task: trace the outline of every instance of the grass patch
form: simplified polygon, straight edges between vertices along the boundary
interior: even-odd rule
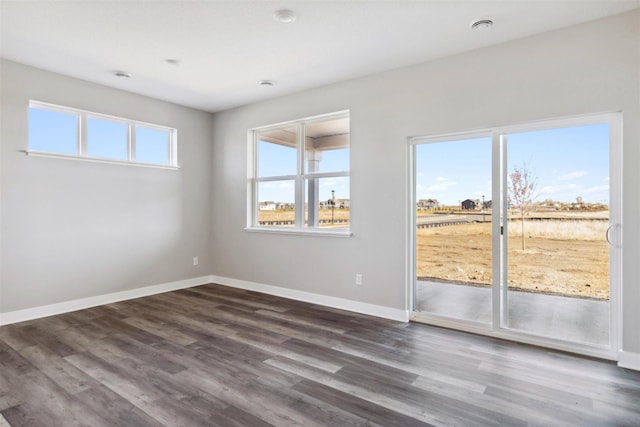
[[[526,237],[546,238],[550,239],[565,240],[600,241],[605,241],[605,235],[608,225],[608,221],[604,220],[525,220],[524,229]],[[508,222],[508,231],[510,236],[521,236],[521,221],[513,220]]]

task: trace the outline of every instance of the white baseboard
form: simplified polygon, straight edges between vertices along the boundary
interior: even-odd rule
[[[0,313],[0,326],[56,315],[121,301],[212,283],[258,292],[290,299],[312,303],[353,312],[379,317],[402,322],[408,322],[410,318],[409,311],[355,301],[286,288],[214,275],[210,275],[113,293],[9,312]],[[618,367],[640,371],[640,353],[620,351],[618,361]]]
[[[397,309],[350,300],[286,288],[241,280],[218,276],[211,276],[211,282],[232,287],[244,289],[295,300],[307,302],[344,310],[398,321],[403,322],[409,322],[409,312],[405,310]]]
[[[42,306],[8,312],[0,313],[0,326],[56,315],[126,300],[212,283],[234,287],[326,306],[403,322],[409,322],[409,311],[397,309],[312,293],[280,287],[218,276],[203,276],[196,278],[188,279],[124,291]]]
[[[624,368],[640,371],[640,353],[637,353],[621,351],[619,357],[618,366]]]
[[[7,420],[6,419],[1,413],[0,415],[0,427],[11,427]]]
[[[182,289],[205,284],[211,283],[212,279],[211,276],[202,276],[204,277],[193,278],[135,289],[91,297],[59,303],[3,313],[0,313],[0,326],[65,313],[121,301]]]

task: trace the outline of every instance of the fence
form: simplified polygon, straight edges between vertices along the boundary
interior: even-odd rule
[[[259,221],[259,225],[270,226],[286,225],[285,226],[295,225],[295,220],[270,220],[268,221]],[[322,225],[339,224],[349,224],[350,220],[348,219],[334,219],[333,221],[329,219],[322,219],[317,222]]]

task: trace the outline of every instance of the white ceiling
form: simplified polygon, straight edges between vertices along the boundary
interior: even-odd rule
[[[122,0],[116,1],[56,1],[0,0],[0,56],[7,59],[102,84],[204,110],[214,112],[314,87],[414,64],[623,12],[640,7],[640,0],[511,0],[493,1],[477,0],[309,1],[305,0],[159,1]],[[291,9],[297,14],[297,20],[289,24],[277,23],[271,15],[278,9]],[[481,18],[491,18],[496,24],[486,31],[470,29],[470,23]],[[112,73],[117,70],[125,70],[134,76],[129,80],[117,79]],[[260,87],[257,82],[265,79],[274,80],[274,87]],[[169,58],[182,60],[178,68],[164,63]]]

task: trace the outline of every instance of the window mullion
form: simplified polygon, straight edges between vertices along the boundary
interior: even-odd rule
[[[304,228],[305,212],[305,197],[304,180],[303,176],[304,172],[304,145],[305,131],[303,123],[299,123],[297,126],[297,139],[296,143],[297,151],[297,174],[295,180],[295,226],[298,228]]]
[[[128,161],[135,161],[136,157],[136,125],[130,122],[127,123],[128,127]]]
[[[177,140],[176,142],[177,136],[175,132],[176,131],[170,131],[169,136],[169,155],[168,153],[169,163],[172,165],[176,165],[177,167],[177,149],[176,151],[177,144]]]
[[[250,196],[253,208],[251,212],[251,223],[254,226],[259,226],[258,218],[259,212],[258,177],[258,132],[253,132],[251,147],[251,163],[252,161],[251,170],[251,178],[252,182],[251,187],[251,194]]]
[[[261,177],[255,178],[256,183],[257,182],[262,182],[279,181],[290,180],[294,180],[299,176],[297,175],[285,175],[283,176],[277,176]]]
[[[327,172],[307,173],[303,174],[303,178],[307,179],[318,178],[344,177],[346,177],[351,176],[349,172],[344,171],[342,172]]]
[[[88,126],[87,125],[87,114],[81,112],[78,116],[78,156],[87,156],[87,137],[88,139],[87,130]]]

